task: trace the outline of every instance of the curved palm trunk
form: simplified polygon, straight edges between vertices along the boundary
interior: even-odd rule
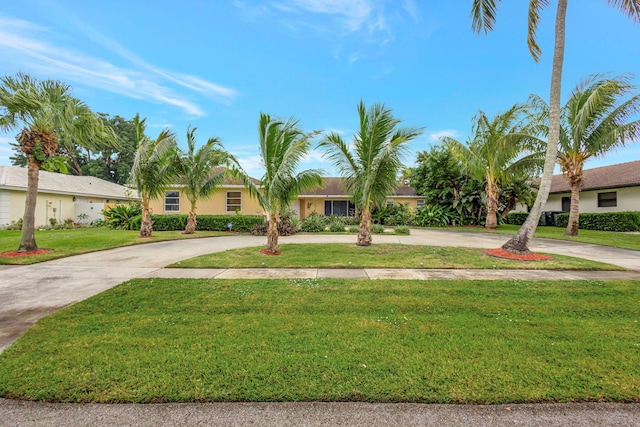
[[[144,238],[152,237],[152,222],[150,214],[149,202],[148,197],[144,196],[142,198],[142,217],[140,233],[139,237]]]
[[[269,214],[268,226],[267,233],[267,243],[265,247],[265,252],[272,254],[279,254],[278,237],[279,237],[278,228],[278,219],[279,215]]]
[[[183,234],[192,234],[195,232],[197,225],[196,212],[196,208],[195,204],[191,204],[191,209],[188,216],[187,223],[185,229],[182,233]]]
[[[35,213],[38,189],[39,173],[41,162],[37,160],[31,155],[27,155],[28,169],[28,181],[24,215],[21,235],[21,239],[18,251],[22,252],[37,251],[38,247],[35,240]]]
[[[556,14],[555,37],[554,53],[551,80],[549,111],[549,134],[543,173],[535,202],[526,220],[519,230],[520,231],[501,247],[505,250],[515,254],[529,254],[528,243],[535,232],[541,215],[543,207],[546,203],[549,193],[557,156],[560,133],[561,95],[561,86],[565,38],[565,25],[567,4],[568,0],[559,0]]]
[[[498,188],[496,184],[489,181],[487,181],[486,194],[486,200],[487,212],[485,224],[485,229],[495,230],[497,227],[497,219],[498,197]]]
[[[357,239],[357,246],[367,246],[371,245],[372,241],[371,226],[371,220],[372,216],[370,207],[365,207],[361,214],[361,220],[359,226],[359,231]]]
[[[568,222],[567,227],[564,234],[566,236],[577,236],[579,227],[579,206],[580,184],[572,182],[571,187],[571,201],[569,218]]]

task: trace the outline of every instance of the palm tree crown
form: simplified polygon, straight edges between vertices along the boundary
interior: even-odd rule
[[[353,194],[353,201],[361,215],[360,231],[358,238],[358,245],[369,245],[371,241],[370,227],[371,223],[371,212],[374,207],[383,205],[385,197],[393,193],[397,187],[397,175],[403,166],[402,159],[407,150],[407,143],[421,134],[423,129],[398,127],[401,121],[393,116],[392,111],[381,104],[374,104],[367,110],[363,101],[358,104],[359,128],[353,140],[352,148],[336,133],[329,133],[318,146],[325,150],[328,158],[337,169],[344,181],[346,189]]]

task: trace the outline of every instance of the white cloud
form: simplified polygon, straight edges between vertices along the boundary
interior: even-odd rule
[[[77,82],[87,86],[139,99],[170,104],[195,117],[206,115],[203,109],[192,100],[194,94],[199,94],[227,104],[238,95],[234,89],[215,84],[198,77],[164,70],[154,67],[116,43],[84,27],[83,28],[90,37],[130,62],[129,67],[122,67],[68,48],[56,45],[48,40],[56,39],[47,30],[25,21],[0,16],[0,56],[11,58],[12,64],[24,69],[37,71],[52,77],[62,79],[66,82]],[[178,91],[175,85],[193,92],[186,95]]]
[[[330,15],[338,17],[342,23],[343,27],[349,31],[360,31],[370,19],[372,13],[373,5],[372,1],[368,0],[290,0],[289,6],[311,12]]]
[[[428,135],[429,142],[439,142],[442,137],[448,137],[455,138],[459,136],[459,132],[455,130],[451,130],[445,129],[446,130],[442,130],[430,133]]]

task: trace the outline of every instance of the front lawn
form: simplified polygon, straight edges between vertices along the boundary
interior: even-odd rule
[[[532,269],[597,270],[624,270],[617,266],[568,256],[552,255],[553,259],[548,261],[519,261],[495,258],[485,254],[482,249],[472,248],[442,247],[396,244],[378,244],[362,247],[351,244],[284,244],[280,246],[282,254],[277,256],[267,255],[260,252],[261,247],[242,248],[209,254],[178,262],[169,267],[194,268],[368,268],[428,268],[451,269]]]
[[[564,228],[549,226],[538,226],[533,237],[540,238],[546,238],[578,242],[636,250],[640,250],[640,234],[591,230],[579,230],[579,235],[575,237],[564,236]],[[521,226],[504,224],[499,226],[496,230],[486,230],[480,227],[465,227],[449,228],[443,229],[449,231],[498,233],[500,234],[515,235]]]
[[[44,254],[21,257],[9,258],[0,257],[0,264],[30,264],[90,252],[130,245],[168,240],[229,235],[227,232],[214,232],[200,231],[190,235],[184,235],[179,231],[153,232],[153,237],[148,239],[139,239],[139,231],[116,230],[107,228],[81,228],[65,230],[36,230],[35,237],[39,248],[46,249],[52,249],[52,251]],[[18,250],[21,232],[17,230],[0,230],[0,253]]]
[[[0,396],[8,398],[72,402],[329,401],[476,403],[597,401],[640,402],[640,285],[632,281],[448,281],[237,280],[135,279],[43,319],[0,355]]]

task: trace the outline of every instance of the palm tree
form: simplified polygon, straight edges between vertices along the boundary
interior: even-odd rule
[[[217,137],[211,138],[203,146],[196,150],[196,128],[188,128],[187,133],[187,150],[179,154],[178,177],[178,183],[182,185],[182,190],[190,203],[190,210],[184,234],[190,234],[194,233],[197,223],[196,217],[197,203],[199,199],[205,200],[211,197],[216,189],[222,184],[228,175],[226,166],[237,163],[232,155],[226,152]]]
[[[136,142],[137,148],[130,176],[138,191],[141,199],[142,209],[142,217],[140,233],[140,237],[146,238],[152,236],[152,224],[149,205],[150,200],[161,197],[169,186],[175,182],[177,174],[176,167],[178,163],[177,156],[177,144],[175,134],[166,129],[161,132],[155,140],[147,137],[144,133],[146,126],[146,119],[140,119],[138,114],[133,119],[136,129]]]
[[[38,249],[35,239],[35,212],[38,188],[39,172],[45,163],[55,158],[60,140],[74,139],[78,144],[88,144],[92,141],[103,141],[115,144],[115,135],[106,128],[98,116],[85,104],[71,95],[71,87],[58,81],[49,80],[39,81],[23,73],[19,73],[15,76],[5,76],[0,79],[0,106],[2,110],[0,114],[0,129],[5,131],[22,127],[17,139],[21,150],[27,157],[28,175],[28,183],[21,239],[18,251],[23,252],[34,251]]]
[[[336,133],[330,133],[320,142],[319,147],[325,150],[329,159],[334,165],[344,180],[346,189],[352,193],[354,203],[361,216],[357,245],[366,246],[371,244],[371,213],[375,206],[383,206],[385,197],[393,193],[398,185],[397,175],[403,169],[402,158],[407,149],[408,142],[421,134],[423,129],[398,127],[401,121],[393,116],[392,111],[381,104],[374,104],[367,110],[362,100],[358,105],[359,129],[353,140],[353,149]]]
[[[264,252],[268,254],[279,254],[278,239],[278,224],[281,214],[289,209],[292,201],[301,191],[310,190],[322,183],[321,171],[314,169],[306,170],[296,173],[300,162],[311,148],[311,140],[318,132],[305,133],[299,126],[298,121],[291,118],[285,122],[261,112],[259,122],[259,139],[261,159],[265,172],[260,181],[260,188],[254,185],[245,173],[241,175],[252,196],[256,198],[259,204],[266,213],[268,218],[267,241]]]
[[[535,146],[540,143],[539,139],[529,134],[526,127],[522,125],[521,121],[526,110],[524,106],[516,105],[507,111],[490,120],[482,110],[474,118],[473,139],[466,145],[450,137],[443,137],[442,141],[462,163],[467,173],[474,179],[485,182],[485,201],[487,213],[485,224],[485,229],[495,229],[497,225],[499,200],[503,187],[507,187],[525,174],[532,173],[541,166],[542,160],[539,153],[535,151]]]
[[[564,56],[566,11],[568,0],[558,0],[556,15],[554,51],[550,90],[549,117],[549,134],[543,171],[537,196],[527,219],[516,235],[503,245],[503,249],[516,254],[525,254],[530,252],[527,246],[536,229],[543,207],[547,200],[549,193],[555,165],[560,137],[561,93],[561,85]],[[475,32],[487,32],[492,30],[495,23],[498,0],[472,0],[472,27]],[[533,58],[537,62],[541,54],[541,49],[537,44],[536,35],[541,11],[550,4],[549,0],[529,0],[528,17],[528,35],[527,42]],[[625,14],[636,22],[640,22],[640,6],[637,0],[606,0],[609,4],[619,9]]]
[[[624,101],[625,95],[636,89],[630,82],[630,75],[621,75],[609,80],[600,75],[594,75],[578,84],[562,111],[562,122],[558,156],[558,161],[565,176],[569,182],[571,190],[571,203],[569,221],[565,232],[566,236],[577,236],[579,226],[579,194],[584,182],[583,169],[584,163],[592,157],[604,155],[610,151],[631,142],[640,141],[640,120],[628,121],[640,112],[640,93]],[[548,108],[541,99],[543,111]]]

